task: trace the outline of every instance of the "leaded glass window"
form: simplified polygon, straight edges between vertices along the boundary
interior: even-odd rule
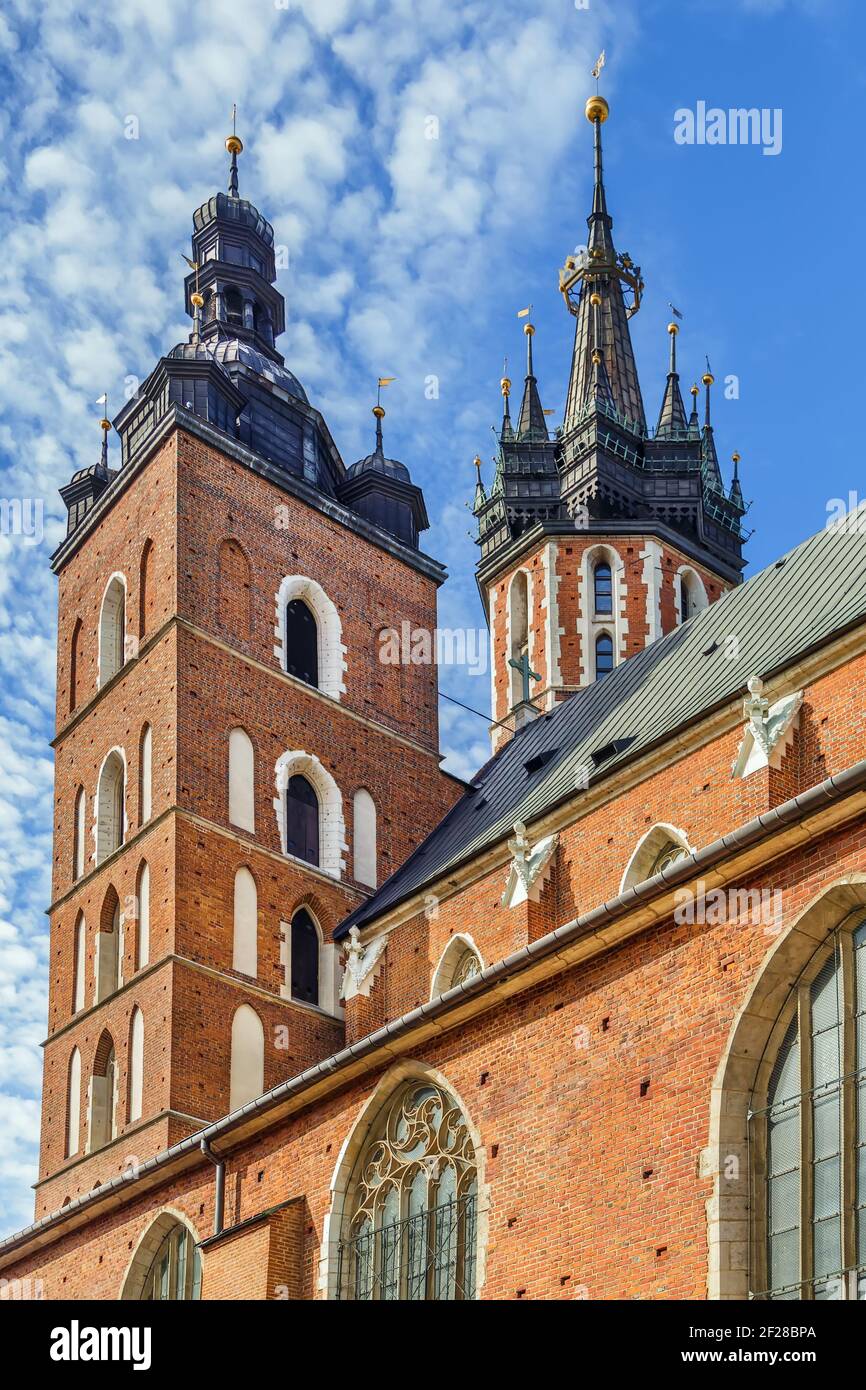
[[[664,869],[686,856],[687,852],[685,848],[673,841],[668,841],[660,849],[654,860],[648,878],[661,873]]]
[[[357,1164],[347,1196],[347,1213],[339,1249],[338,1298],[363,1301],[456,1301],[476,1297],[477,1191],[475,1152],[462,1112],[450,1096],[432,1084],[415,1081],[400,1088],[381,1110]]]
[[[478,975],[481,969],[481,963],[476,952],[471,947],[467,947],[460,956],[455,965],[450,987],[454,987]]]
[[[200,1255],[191,1232],[179,1222],[169,1230],[163,1239],[155,1255],[145,1280],[141,1297],[142,1301],[167,1301],[194,1300],[200,1298],[201,1272]]]
[[[755,1158],[755,1211],[753,1287],[758,1297],[776,1300],[832,1300],[866,1298],[866,922],[853,931],[842,927],[834,934],[830,948],[819,955],[792,992],[785,1012],[791,1016],[769,1078],[766,1095],[755,1098],[751,1118],[750,1141]]]

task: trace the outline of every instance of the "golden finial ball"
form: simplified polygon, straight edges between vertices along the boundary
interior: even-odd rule
[[[609,115],[609,106],[605,98],[597,94],[588,97],[585,107],[585,113],[587,120],[593,123],[597,120],[601,123],[605,122]]]
[[[243,149],[243,144],[240,138],[235,134],[227,137],[225,141],[225,147],[230,154],[235,155],[242,153]]]
[[[693,397],[697,397],[699,394],[699,388],[697,384],[693,384],[693,385],[690,389],[690,393]]]
[[[372,412],[375,417],[380,420],[385,417],[386,413],[384,409],[381,405],[377,405],[372,408]]]
[[[481,458],[476,454],[473,460],[474,467],[480,471],[482,464]]]
[[[591,359],[594,365],[600,365],[602,361],[602,356],[600,351],[596,348],[597,349],[593,349]]]
[[[679,332],[679,326],[674,322],[670,322],[667,327],[667,332],[671,335],[677,335]]]
[[[195,291],[190,296],[192,305],[197,308],[203,307],[204,303],[204,297],[200,292]]]
[[[590,303],[593,307],[597,307],[601,305],[602,301],[601,295],[597,292],[593,292],[590,297]]]
[[[527,336],[533,336],[535,333],[535,327],[531,323],[527,323],[524,327],[524,334]]]
[[[702,376],[702,381],[705,386],[710,386],[714,383],[714,379],[713,375],[709,371]]]
[[[512,386],[511,378],[503,377],[500,383],[502,395],[506,397],[510,394],[511,384]]]
[[[103,431],[108,432],[111,428],[111,422],[106,418],[102,418],[100,422],[100,426]]]
[[[741,457],[739,453],[735,451],[732,455],[732,460],[735,464],[739,463]]]

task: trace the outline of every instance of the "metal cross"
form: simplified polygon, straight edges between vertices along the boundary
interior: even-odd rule
[[[528,653],[524,651],[519,661],[510,658],[508,664],[520,673],[522,680],[522,702],[529,702],[531,697],[529,683],[531,679],[540,681],[542,676],[532,670],[529,663]]]

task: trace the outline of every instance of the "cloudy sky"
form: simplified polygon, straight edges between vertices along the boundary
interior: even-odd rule
[[[738,448],[750,511],[750,567],[757,568],[824,523],[830,499],[866,487],[859,435],[861,180],[864,84],[862,7],[853,0],[436,0],[124,0],[123,6],[7,0],[0,21],[0,234],[0,450],[3,498],[42,502],[44,535],[0,535],[0,1229],[15,1229],[31,1220],[46,993],[52,770],[55,582],[47,561],[64,528],[57,487],[98,454],[98,396],[107,388],[113,409],[163,352],[188,335],[181,290],[192,210],[224,183],[229,111],[238,102],[242,190],[270,219],[289,262],[279,279],[289,314],[281,351],[328,422],[347,463],[370,449],[375,376],[397,375],[387,395],[386,444],[424,487],[432,522],[424,548],[446,562],[452,576],[441,597],[442,625],[479,626],[468,510],[476,451],[489,479],[503,355],[519,381],[524,343],[515,311],[532,302],[543,404],[562,409],[573,326],[557,294],[557,268],[585,233],[591,171],[591,132],[582,115],[592,63],[603,46],[612,116],[605,129],[607,183],[617,245],[641,263],[649,288],[634,330],[648,416],[654,418],[663,384],[669,300],[682,309],[681,372],[694,377],[709,354],[717,378],[736,377],[738,393],[717,403],[717,438],[723,458]],[[676,143],[675,111],[700,103],[782,110],[782,151]],[[452,769],[468,776],[486,756],[485,721],[442,703],[442,740]],[[484,712],[488,679],[443,668],[441,688]],[[438,399],[424,393],[430,376],[439,378]]]

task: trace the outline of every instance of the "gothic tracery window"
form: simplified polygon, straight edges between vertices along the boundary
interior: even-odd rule
[[[344,1232],[339,1251],[338,1298],[361,1301],[445,1301],[473,1299],[476,1293],[477,1191],[476,1156],[464,1116],[453,1099],[432,1083],[416,1080],[400,1087],[382,1108],[358,1160],[350,1186]]]
[[[671,840],[661,846],[653,862],[649,873],[646,877],[651,877],[662,872],[665,868],[687,856],[687,851],[683,846]]]
[[[753,1095],[750,1117],[750,1147],[754,1156],[753,1269],[752,1286],[759,1298],[777,1301],[861,1299],[866,1295],[866,922],[853,931],[842,926],[793,988],[779,1023],[789,1020],[764,1093]]]
[[[155,1255],[146,1277],[141,1297],[142,1301],[165,1301],[194,1300],[200,1298],[201,1272],[201,1259],[191,1232],[182,1223],[177,1223],[165,1235]]]

